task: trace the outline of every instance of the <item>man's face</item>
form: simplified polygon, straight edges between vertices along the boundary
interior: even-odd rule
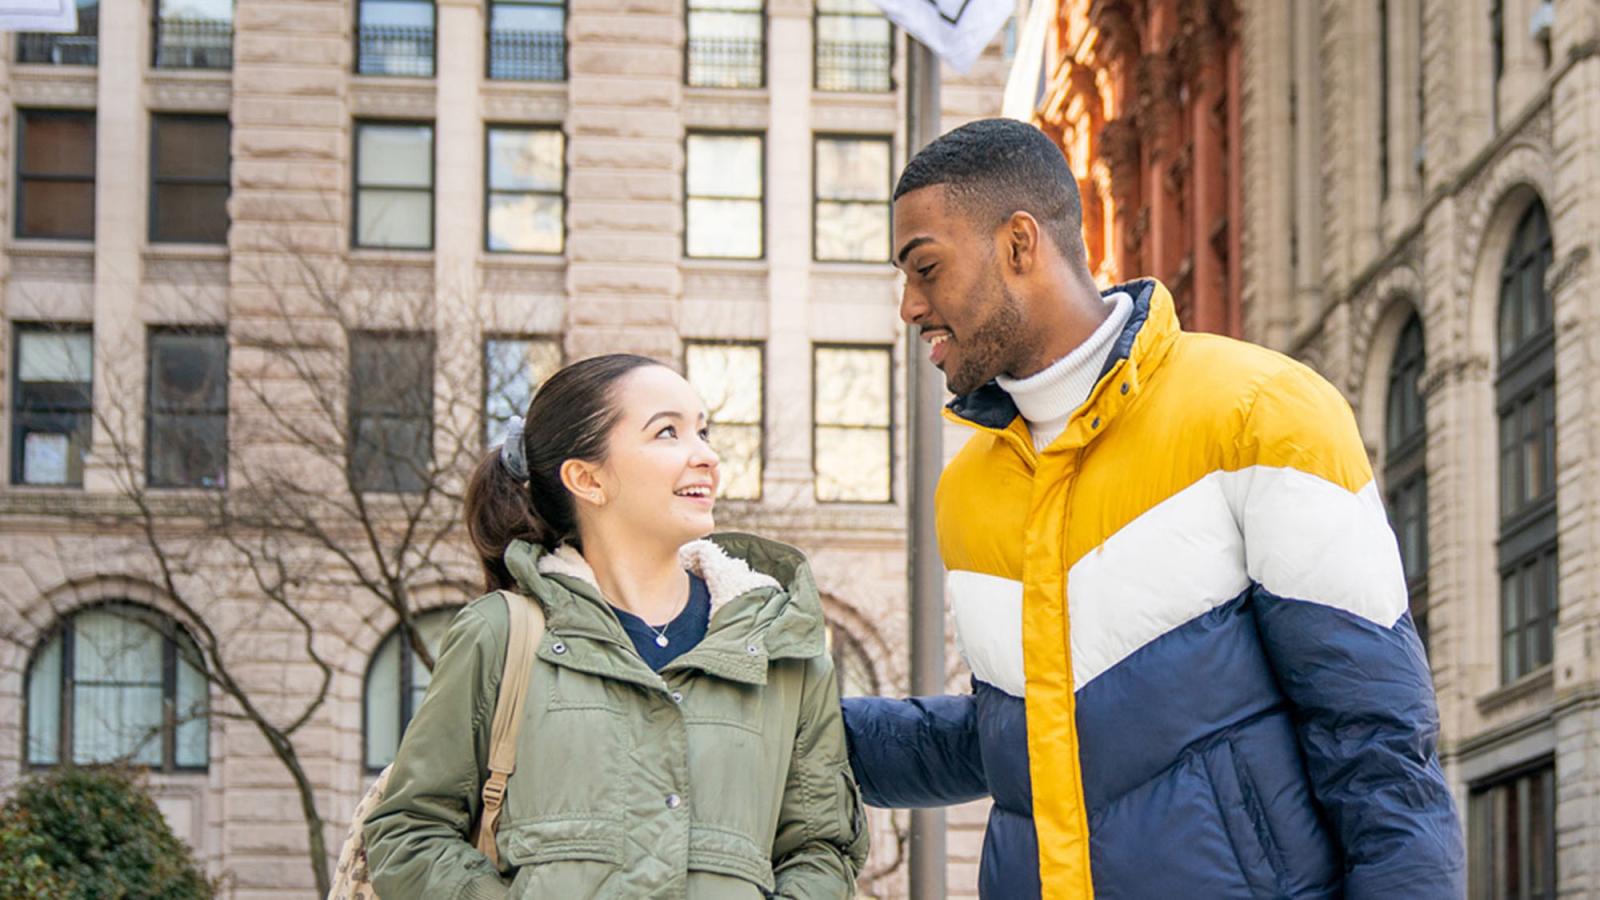
[[[936,185],[910,191],[893,205],[894,263],[907,275],[899,315],[930,346],[930,359],[945,375],[948,389],[956,395],[968,394],[1010,369],[1027,342],[1025,314],[1020,299],[1010,290],[1003,277],[996,234],[974,223],[946,202],[946,188]]]

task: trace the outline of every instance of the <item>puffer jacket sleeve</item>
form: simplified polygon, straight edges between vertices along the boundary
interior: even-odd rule
[[[799,723],[773,847],[776,896],[790,900],[818,900],[853,897],[856,879],[867,857],[869,837],[858,791],[848,765],[837,680],[830,657],[823,654],[806,661]]]
[[[1306,368],[1295,366],[1264,383],[1251,407],[1239,440],[1240,461],[1229,497],[1244,538],[1253,616],[1276,678],[1295,710],[1298,734],[1316,799],[1334,828],[1343,853],[1346,898],[1461,898],[1465,892],[1465,861],[1461,824],[1437,757],[1439,722],[1428,660],[1408,612],[1406,585],[1398,550],[1349,407],[1333,387]]]
[[[382,802],[374,810],[364,828],[374,889],[385,900],[448,898],[452,900],[499,900],[507,895],[507,887],[489,861],[470,842],[470,829],[478,811],[496,695],[503,667],[505,623],[502,616],[497,631],[476,603],[459,612],[446,634],[426,693],[402,739]]]
[[[905,699],[854,697],[843,701],[844,720],[849,740],[851,764],[868,805],[894,808],[946,806],[967,802],[989,794],[982,763],[975,697],[971,695],[948,695]]]

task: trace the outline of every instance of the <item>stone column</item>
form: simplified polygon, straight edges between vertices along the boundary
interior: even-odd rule
[[[770,124],[766,142],[767,164],[766,190],[770,221],[786,223],[787,234],[768,233],[767,254],[769,261],[769,337],[766,352],[768,377],[765,490],[768,504],[778,508],[813,505],[810,415],[799,413],[812,407],[810,316],[812,229],[813,142],[810,116],[796,113],[810,108],[813,70],[811,6],[808,0],[773,0],[768,4]],[[770,373],[784,373],[781,379],[770,378]]]
[[[683,8],[677,0],[586,0],[569,5],[569,113],[567,119],[569,179],[566,353],[570,360],[623,349],[674,361],[681,354],[675,321],[682,293],[683,183]]]
[[[485,141],[478,92],[485,70],[484,0],[438,0],[436,69],[434,245],[435,419],[435,460],[447,464],[449,454],[475,454],[477,447],[482,350],[479,342],[487,313],[479,302],[477,262],[483,243],[485,191]]]
[[[84,485],[87,491],[115,491],[116,466],[130,462],[142,468],[145,334],[138,303],[145,241],[149,151],[149,120],[141,91],[148,49],[149,10],[142,2],[109,5],[101,11],[96,111],[95,233],[94,254],[94,407],[97,411]],[[125,450],[112,450],[113,440],[124,442]]]

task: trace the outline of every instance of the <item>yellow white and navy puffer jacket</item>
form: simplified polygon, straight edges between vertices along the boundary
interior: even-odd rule
[[[972,696],[845,701],[852,762],[869,804],[928,807],[993,796],[979,881],[983,898],[1458,898],[1464,895],[1464,856],[1459,822],[1435,754],[1438,722],[1429,669],[1410,616],[1398,552],[1349,407],[1335,389],[1306,367],[1271,351],[1222,337],[1181,332],[1167,289],[1148,279],[1111,289],[1132,294],[1134,310],[1092,394],[1053,443],[1038,454],[1009,396],[993,384],[955,400],[946,415],[977,430],[941,477],[936,520],[959,645],[975,676]]]

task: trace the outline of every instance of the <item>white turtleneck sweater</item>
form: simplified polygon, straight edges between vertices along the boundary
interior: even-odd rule
[[[1105,299],[1112,308],[1110,313],[1089,338],[1068,354],[1036,374],[1020,379],[998,376],[997,382],[1010,396],[1028,425],[1036,450],[1041,451],[1056,439],[1064,430],[1073,413],[1088,399],[1117,338],[1121,333],[1132,312],[1132,298],[1127,292],[1120,292]]]

